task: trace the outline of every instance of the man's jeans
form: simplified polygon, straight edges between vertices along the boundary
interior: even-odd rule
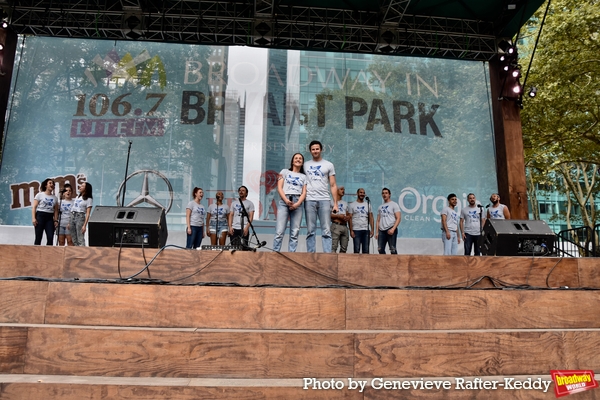
[[[302,206],[294,210],[290,211],[288,207],[284,201],[280,199],[277,204],[277,213],[276,232],[273,243],[273,249],[276,251],[280,251],[282,244],[282,240],[286,229],[288,218],[289,216],[290,224],[290,235],[288,247],[288,252],[295,252],[297,248],[298,238],[302,217]],[[299,195],[295,195],[291,197],[294,203],[298,201]]]
[[[471,255],[471,248],[474,247],[474,255],[479,256],[480,254],[480,247],[479,240],[481,236],[479,235],[471,235],[467,233],[465,233],[464,246],[464,254],[467,255]]]
[[[362,244],[362,254],[369,253],[369,230],[354,230],[354,236],[353,240],[354,248],[354,253],[360,253],[361,246]]]
[[[389,235],[388,232],[390,230],[379,230],[378,245],[379,254],[386,254],[385,250],[386,244],[389,246],[390,252],[392,254],[397,254],[397,250],[396,248],[398,229],[395,229],[392,235]]]
[[[327,253],[331,253],[332,245],[332,239],[330,229],[330,225],[331,205],[329,200],[305,200],[305,211],[307,227],[307,235],[306,240],[307,248],[307,252],[313,253],[316,252],[316,231],[317,225],[316,221],[318,216],[320,222],[322,239],[323,252]]]
[[[442,230],[442,237],[444,248],[444,255],[457,255],[458,251],[458,241],[457,232],[455,231],[450,231],[451,237],[450,239],[447,239],[445,230]]]

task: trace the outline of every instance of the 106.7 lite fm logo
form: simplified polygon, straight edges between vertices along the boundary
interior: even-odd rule
[[[113,98],[105,93],[80,94],[76,96],[77,102],[71,125],[70,137],[133,137],[164,136],[165,130],[164,105],[168,94],[163,92],[150,93],[143,90],[138,93],[122,93]],[[116,51],[112,50],[102,59],[98,54],[93,60],[94,67],[85,69],[85,76],[97,89],[99,80],[106,81],[107,91],[111,91],[128,83],[128,87],[140,85],[150,89],[157,83],[163,91],[167,85],[166,69],[162,60],[158,55],[152,57],[146,49],[135,58],[128,53],[121,58]],[[181,124],[196,124],[204,120],[206,113],[203,107],[207,99],[204,93],[197,91],[183,91],[181,118]],[[213,95],[208,95],[208,115],[207,122],[210,126],[215,123],[215,113],[223,108],[217,105]],[[190,111],[194,112],[194,117],[190,119]],[[198,75],[200,71],[191,71]]]

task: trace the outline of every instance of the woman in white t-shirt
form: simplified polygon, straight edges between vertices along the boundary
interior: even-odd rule
[[[193,249],[200,247],[203,238],[207,236],[204,230],[204,220],[206,215],[206,211],[204,207],[200,202],[203,197],[203,190],[197,186],[193,190],[193,200],[189,202],[186,208],[186,219],[187,229],[186,231],[187,235],[186,248]]]
[[[208,228],[212,246],[217,245],[217,237],[218,239],[218,244],[222,246],[225,245],[226,240],[229,229],[228,220],[229,213],[230,211],[228,205],[224,204],[223,205],[224,195],[222,191],[218,191],[216,194],[216,202],[210,205],[207,212],[207,220],[206,224]]]
[[[71,213],[73,204],[72,194],[73,192],[72,188],[70,184],[65,184],[64,187],[62,196],[60,200],[59,207],[60,216],[59,217],[59,229],[58,240],[59,246],[64,246],[66,241],[68,246],[74,246],[70,230]]]
[[[306,198],[307,184],[307,179],[304,170],[304,156],[300,153],[295,153],[292,158],[290,168],[281,170],[278,179],[278,191],[280,198],[277,204],[277,213],[276,232],[273,243],[273,250],[280,251],[284,234],[287,226],[288,216],[290,221],[290,237],[288,247],[288,252],[295,252],[297,248],[298,238],[302,216],[302,208],[300,207]]]
[[[32,223],[35,229],[35,245],[41,245],[42,238],[44,231],[46,234],[46,245],[53,246],[53,236],[58,223],[58,198],[53,194],[55,185],[54,180],[50,179],[46,179],[41,184],[41,191],[37,193],[33,201],[32,210]]]
[[[85,235],[86,229],[93,205],[92,186],[89,182],[84,182],[79,185],[79,194],[74,201],[71,210],[72,217],[69,228],[75,246],[85,246]]]

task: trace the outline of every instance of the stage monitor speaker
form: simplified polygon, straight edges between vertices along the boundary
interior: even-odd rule
[[[487,219],[483,229],[483,233],[481,251],[483,255],[498,256],[539,256],[550,255],[553,251],[555,239],[555,235],[545,221],[533,220],[515,220]]]
[[[88,231],[90,246],[114,247],[137,247],[160,248],[165,246],[168,234],[166,221],[165,210],[161,208],[136,207],[96,206],[90,217]]]

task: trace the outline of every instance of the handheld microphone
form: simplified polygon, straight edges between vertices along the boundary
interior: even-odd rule
[[[266,246],[267,242],[265,241],[263,241],[259,243],[258,248],[260,248]]]
[[[483,205],[479,204],[477,204],[477,207],[482,208],[483,208]]]
[[[365,198],[366,201],[370,201],[369,197],[367,195]]]
[[[486,208],[486,209],[490,207],[490,204],[487,204],[485,208]]]

